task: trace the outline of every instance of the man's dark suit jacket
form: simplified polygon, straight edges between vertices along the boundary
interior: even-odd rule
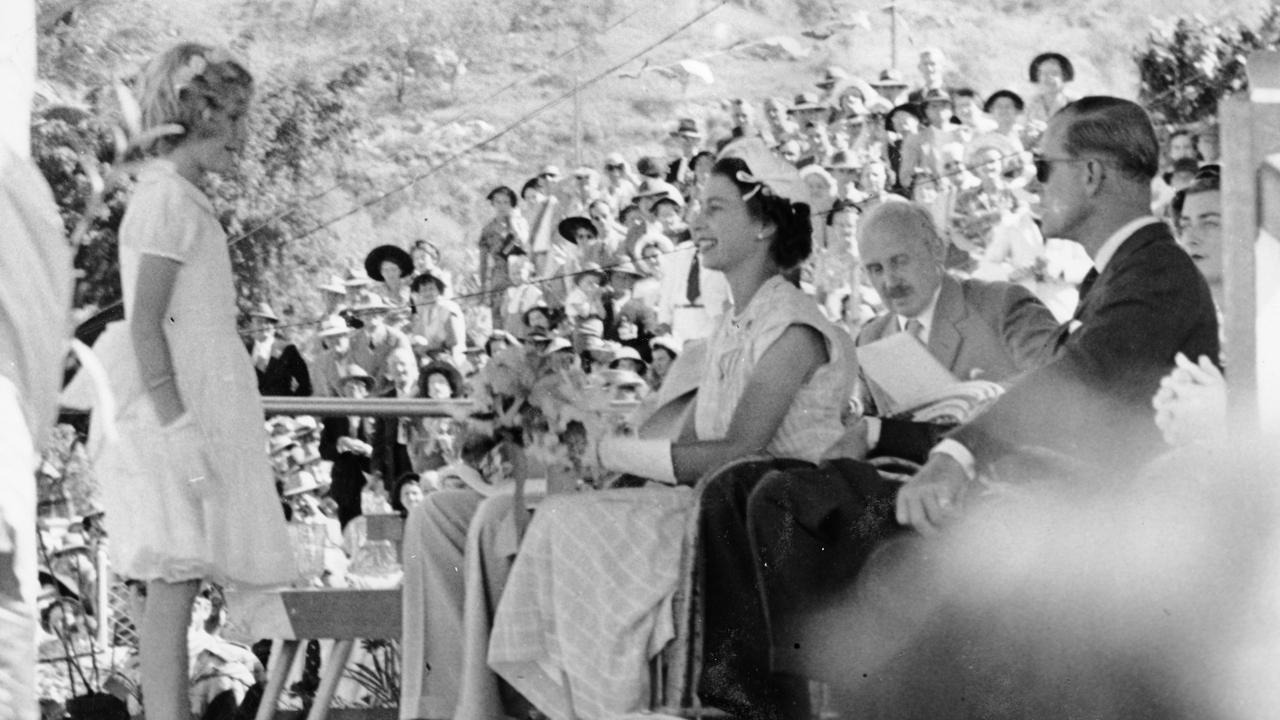
[[[1072,321],[1059,329],[1054,358],[1043,367],[1028,374],[979,417],[950,435],[971,451],[981,467],[1017,449],[1031,447],[1047,448],[1081,460],[1119,469],[1137,466],[1160,450],[1161,442],[1150,403],[1162,377],[1173,368],[1175,354],[1181,352],[1194,361],[1200,354],[1218,359],[1219,333],[1215,307],[1205,279],[1162,222],[1142,227],[1122,243],[1090,287],[1088,275],[1082,287],[1080,303]]]
[[[334,416],[323,419],[319,448],[321,457],[332,462],[330,495],[338,505],[339,522],[342,526],[361,513],[361,492],[365,484],[364,473],[370,471],[371,459],[355,453],[337,451],[337,441],[343,437],[350,437],[373,445],[374,440],[373,423],[361,420],[354,429],[348,416]]]

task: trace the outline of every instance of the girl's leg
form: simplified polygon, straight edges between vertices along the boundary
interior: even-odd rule
[[[187,630],[191,620],[192,605],[201,583],[195,580],[172,583],[160,580],[153,580],[148,583],[147,601],[141,633],[141,647],[140,651],[145,714],[148,718],[182,720],[190,719],[189,668]]]

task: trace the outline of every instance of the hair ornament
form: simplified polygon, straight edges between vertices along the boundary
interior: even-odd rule
[[[753,189],[743,195],[743,200],[749,200],[764,188],[772,195],[794,202],[808,202],[809,191],[798,171],[791,165],[771,151],[758,136],[735,140],[724,147],[717,159],[733,157],[740,159],[747,165],[748,170],[737,172],[737,182],[755,185]]]

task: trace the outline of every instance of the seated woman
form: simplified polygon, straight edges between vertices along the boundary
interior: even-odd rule
[[[456,460],[455,444],[460,428],[458,420],[444,417],[429,417],[420,420],[411,454],[412,463],[416,472],[423,473],[430,470],[435,470]],[[457,399],[463,397],[466,391],[465,382],[459,370],[447,362],[432,362],[421,368],[419,382],[419,397],[437,400]]]
[[[431,361],[444,361],[456,367],[465,367],[466,324],[464,314],[458,303],[446,297],[446,285],[441,277],[425,272],[414,278],[411,285],[414,303],[409,335],[416,354]]]
[[[537,707],[553,716],[564,715],[566,696],[581,717],[604,717],[640,709],[648,697],[646,662],[671,638],[670,603],[679,580],[680,556],[687,523],[701,506],[701,537],[716,541],[704,547],[707,589],[750,583],[754,573],[747,548],[744,497],[769,469],[812,464],[839,437],[856,370],[849,336],[824,318],[816,304],[785,277],[810,254],[812,238],[806,188],[796,172],[773,156],[758,138],[730,144],[714,166],[693,231],[704,266],[724,272],[733,293],[737,312],[724,317],[707,344],[691,420],[677,440],[611,436],[599,441],[598,458],[605,469],[656,481],[645,487],[553,496],[543,501],[529,526],[496,615],[488,663]],[[732,638],[707,624],[703,697],[739,716],[758,716],[776,701],[765,668],[740,672]],[[771,458],[745,464],[713,480],[698,499],[690,489],[701,477],[731,461],[763,455]]]

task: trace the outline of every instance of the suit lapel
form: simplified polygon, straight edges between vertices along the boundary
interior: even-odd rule
[[[934,311],[933,326],[929,333],[928,350],[946,368],[951,369],[957,357],[962,343],[962,335],[958,326],[963,320],[966,313],[960,283],[949,275],[944,275],[937,304]]]
[[[1090,300],[1105,295],[1107,284],[1128,256],[1153,243],[1163,241],[1173,242],[1172,236],[1163,223],[1152,223],[1142,227],[1119,245],[1101,273],[1096,273],[1092,268],[1081,283],[1079,304],[1074,315],[1074,319],[1083,319]]]

